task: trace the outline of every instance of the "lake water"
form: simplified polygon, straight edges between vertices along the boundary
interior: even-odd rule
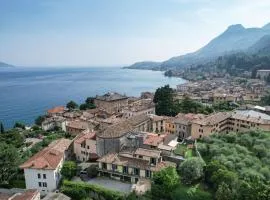
[[[0,69],[0,119],[4,124],[5,128],[9,128],[13,126],[16,121],[20,121],[29,125],[33,123],[35,118],[40,115],[45,113],[47,109],[55,106],[64,105],[71,100],[75,100],[78,104],[83,102],[85,98],[90,96],[101,95],[107,92],[117,92],[131,96],[139,96],[142,91],[149,91],[153,92],[157,88],[166,84],[174,87],[178,84],[185,82],[182,78],[174,78],[164,77],[163,72],[143,70],[136,70],[116,68],[105,68],[103,67],[89,68],[19,68]]]

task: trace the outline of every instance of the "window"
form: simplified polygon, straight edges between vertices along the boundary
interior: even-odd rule
[[[89,149],[89,145],[87,145],[87,149]]]
[[[143,156],[139,155],[139,158],[143,158]]]
[[[46,179],[46,174],[43,174],[43,179]]]
[[[140,170],[138,168],[134,168],[134,174],[139,176],[140,174]]]
[[[41,174],[39,172],[38,174],[38,179],[42,178],[41,177]]]
[[[40,182],[38,182],[39,187],[42,187],[42,183]]]
[[[45,182],[43,182],[43,187],[47,187],[47,183]]]

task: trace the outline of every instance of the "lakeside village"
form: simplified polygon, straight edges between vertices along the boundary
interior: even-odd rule
[[[5,141],[6,145],[1,145],[1,180],[2,188],[6,183],[6,188],[0,189],[0,199],[15,200],[37,200],[41,198],[45,200],[60,199],[176,199],[254,199],[238,197],[233,195],[248,195],[248,191],[253,195],[257,195],[256,199],[269,199],[270,164],[269,145],[270,115],[269,101],[268,87],[264,81],[257,79],[229,78],[215,79],[184,83],[173,89],[167,86],[157,89],[155,93],[145,92],[139,97],[130,97],[113,92],[87,99],[85,103],[80,106],[72,101],[65,106],[58,106],[47,111],[46,115],[39,117],[36,121],[36,125],[28,129],[22,124],[17,122],[14,129],[5,131],[1,126],[1,142]],[[253,191],[253,184],[260,184],[260,189],[267,192]],[[8,161],[3,164],[4,158]],[[222,174],[220,170],[227,171]],[[260,177],[254,182],[256,176]],[[251,146],[245,146],[247,142]]]

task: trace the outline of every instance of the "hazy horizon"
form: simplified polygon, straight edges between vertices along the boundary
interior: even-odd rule
[[[100,66],[107,67],[113,66],[118,67],[129,65],[139,61],[163,61],[172,57],[196,51],[225,30],[231,24],[241,24],[247,28],[252,27],[261,27],[270,22],[269,12],[270,8],[270,1],[266,0],[255,1],[235,0],[220,1],[210,0],[132,0],[128,1],[120,0],[113,1],[105,0],[81,1],[69,0],[65,1],[43,0],[37,1],[33,0],[21,1],[0,1],[0,25],[1,29],[0,36],[0,61],[18,66],[37,67],[96,67]]]

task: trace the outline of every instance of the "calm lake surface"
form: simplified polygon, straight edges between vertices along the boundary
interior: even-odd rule
[[[112,91],[131,96],[139,96],[142,91],[149,91],[153,92],[157,88],[166,84],[174,87],[178,84],[185,82],[185,80],[178,78],[169,78],[164,76],[163,72],[143,70],[136,70],[106,67],[86,68],[23,68],[19,68],[0,69],[0,119],[4,124],[5,128],[9,128],[13,126],[16,121],[20,121],[29,125],[33,123],[35,118],[40,115],[45,113],[47,109],[55,106],[64,105],[70,100],[75,100],[78,104],[83,102],[87,96],[91,96],[100,95]]]

